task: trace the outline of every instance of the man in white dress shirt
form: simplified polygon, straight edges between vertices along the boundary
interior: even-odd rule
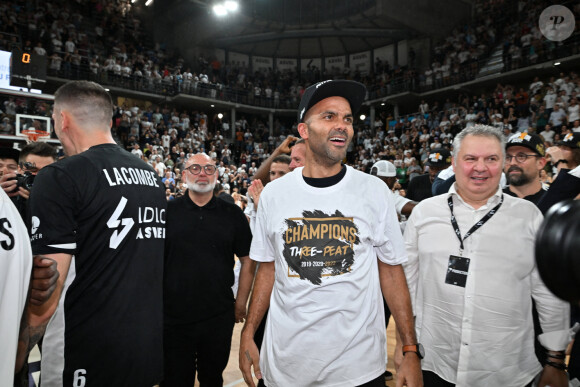
[[[570,308],[549,291],[539,277],[534,259],[534,240],[542,219],[541,213],[531,202],[503,194],[499,184],[505,157],[505,139],[497,129],[481,124],[461,131],[454,140],[453,160],[456,182],[447,193],[424,200],[415,207],[406,227],[405,239],[409,261],[405,267],[414,308],[418,340],[424,344],[426,355],[422,365],[425,386],[510,386],[517,387],[528,386],[542,369],[534,353],[534,331],[532,323],[531,302],[535,300],[544,334],[538,337],[547,352],[547,364],[543,370],[539,386],[568,386],[563,364]]]

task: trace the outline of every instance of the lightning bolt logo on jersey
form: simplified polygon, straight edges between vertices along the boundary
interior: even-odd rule
[[[352,218],[346,217],[338,210],[331,215],[316,211],[303,211],[303,218],[291,218],[286,220],[286,229],[283,234],[284,242],[283,255],[289,267],[288,276],[305,279],[316,285],[320,285],[323,277],[340,275],[349,272],[354,260],[354,245],[359,244],[359,231]]]
[[[127,203],[127,199],[123,196],[110,219],[108,220],[107,225],[110,228],[115,229],[122,225],[122,228],[119,230],[114,230],[112,235],[110,239],[109,248],[116,249],[127,235],[134,224],[134,220],[130,218],[126,218],[120,219],[122,213]]]

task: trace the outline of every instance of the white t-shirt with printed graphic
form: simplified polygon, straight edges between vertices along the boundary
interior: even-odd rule
[[[275,261],[275,281],[270,301],[270,308],[260,358],[260,365],[266,386],[339,386],[350,387],[370,381],[383,374],[386,360],[386,334],[377,258],[388,264],[397,265],[406,261],[406,253],[396,214],[393,195],[381,180],[348,167],[346,173],[340,182],[330,187],[322,188],[312,187],[303,180],[301,167],[267,185],[261,195],[250,254],[253,260],[264,262]]]

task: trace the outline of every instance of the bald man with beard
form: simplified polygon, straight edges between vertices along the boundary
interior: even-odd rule
[[[162,387],[194,385],[196,374],[201,385],[216,386],[224,384],[222,374],[228,362],[234,322],[243,322],[246,316],[246,306],[256,265],[249,259],[251,235],[248,223],[241,209],[236,205],[217,198],[212,194],[218,175],[215,163],[208,155],[201,153],[190,157],[185,163],[182,179],[188,186],[187,194],[168,203],[164,277],[164,379]],[[235,299],[231,288],[234,283],[234,255],[238,257],[242,265],[237,295]]]

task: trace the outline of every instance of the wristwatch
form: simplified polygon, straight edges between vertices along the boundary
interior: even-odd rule
[[[417,345],[407,345],[402,347],[402,351],[404,356],[407,352],[412,352],[416,353],[419,358],[423,359],[425,355],[424,347],[419,343],[415,344]]]

